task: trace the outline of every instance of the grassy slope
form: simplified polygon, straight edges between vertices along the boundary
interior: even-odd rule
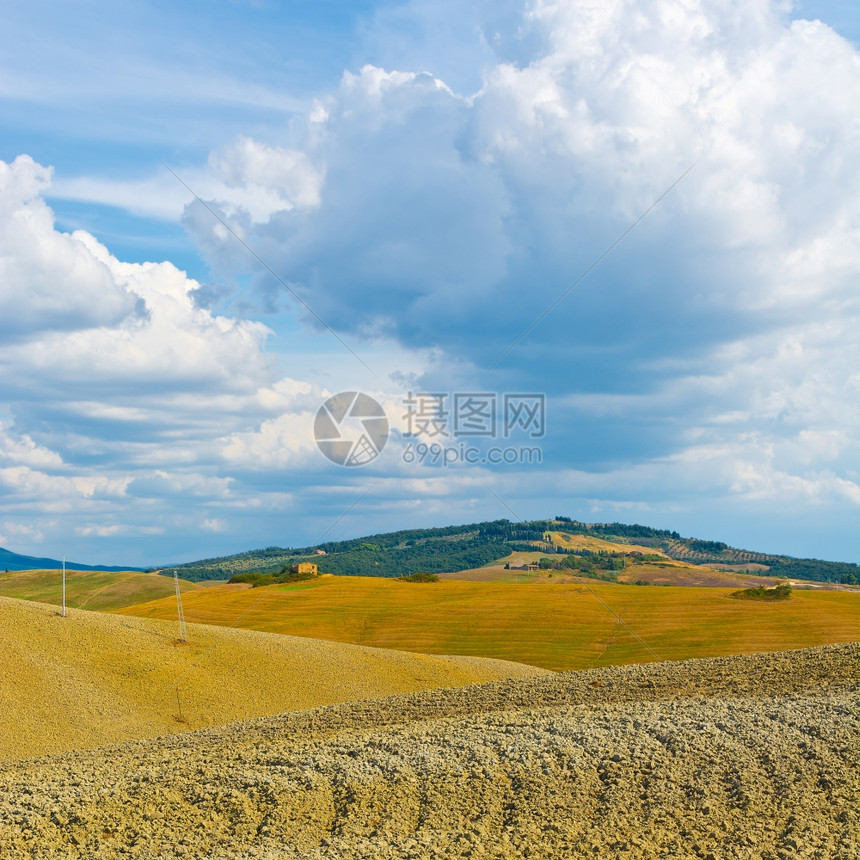
[[[587,535],[570,534],[559,531],[552,531],[550,533],[554,545],[569,549],[614,552],[619,553],[640,552],[644,554],[655,554],[665,556],[665,554],[661,549],[637,544],[633,541],[625,542],[611,541]]]
[[[704,566],[691,567],[680,564],[671,565],[642,563],[633,565],[617,572],[618,582],[632,584],[641,581],[654,585],[665,585],[691,587],[743,588],[775,585],[781,581],[777,578],[719,570]],[[582,583],[585,579],[590,583],[592,579],[576,575],[573,571],[544,571],[526,572],[518,570],[506,570],[502,563],[459,572],[439,575],[442,580],[466,580],[478,582],[521,583],[527,582],[540,583]],[[852,590],[846,586],[837,586],[831,583],[800,583],[798,587],[825,588],[829,590]],[[512,563],[520,564],[521,553]]]
[[[457,657],[440,657],[381,651],[328,642],[190,624],[190,643],[176,644],[177,624],[71,609],[63,619],[55,606],[0,597],[0,759],[36,756],[169,733],[338,702],[515,677],[534,676],[533,668]],[[178,721],[177,684],[180,690],[183,722]]]
[[[107,611],[176,594],[172,579],[151,573],[70,571],[66,575],[66,606],[73,608],[83,608],[96,611]],[[61,605],[61,570],[31,570],[11,573],[0,573],[0,596],[5,596],[57,605]],[[198,588],[198,584],[180,580],[180,588],[184,592]]]
[[[656,564],[638,561],[617,573],[618,582],[633,583],[640,579],[656,584],[685,586],[692,585],[725,587],[746,585],[750,581],[754,584],[769,584],[778,580],[763,578],[757,575],[747,575],[718,571],[711,567],[690,565],[664,557],[665,561]],[[479,582],[520,582],[532,580],[541,582],[579,580],[573,571],[551,571],[529,572],[506,569],[505,564],[520,566],[527,563],[537,563],[543,558],[560,559],[541,552],[514,552],[505,557],[478,568],[439,574],[440,578],[451,580],[467,580]],[[585,536],[572,536],[582,538],[582,542],[573,542],[568,545],[577,549],[590,549],[594,551],[611,547],[614,552],[636,551],[636,547],[628,547]],[[651,550],[655,554],[661,554]]]
[[[663,585],[697,587],[743,588],[763,585],[770,586],[780,582],[780,578],[715,569],[709,566],[688,566],[680,563],[670,566],[642,563],[633,565],[618,573],[618,581],[624,583],[633,583],[643,581],[653,585]],[[810,583],[808,587],[819,587],[832,584]]]
[[[327,577],[313,583],[257,589],[226,585],[188,593],[183,601],[188,620],[427,653],[476,655],[516,661],[556,670],[575,669],[619,663],[751,653],[860,640],[860,593],[796,591],[786,603],[767,605],[731,599],[731,589],[682,587],[647,588],[603,583],[571,584],[518,584],[445,580],[425,586],[364,577]],[[168,599],[118,610],[123,614],[157,618],[175,618],[175,605]],[[640,643],[612,612],[620,616],[648,647]]]

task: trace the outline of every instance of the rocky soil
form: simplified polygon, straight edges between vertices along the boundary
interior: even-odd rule
[[[347,858],[763,858],[854,858],[858,856],[858,689],[860,646],[853,644],[763,655],[620,667],[400,695],[315,709],[85,752],[0,764],[0,855],[4,858],[254,858],[276,860]]]

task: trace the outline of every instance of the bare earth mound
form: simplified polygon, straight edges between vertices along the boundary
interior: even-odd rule
[[[860,646],[851,644],[772,654],[610,668],[348,703],[101,750],[0,765],[0,841],[6,856],[34,858],[183,857],[304,859],[339,858],[724,858],[855,858],[857,843],[858,740],[857,703]]]
[[[422,655],[243,630],[189,624],[190,644],[176,644],[177,625],[164,621],[121,617],[71,609],[63,619],[55,606],[0,597],[0,759],[29,757],[159,735],[333,703],[425,689],[466,685],[509,677],[535,677],[549,673],[526,665],[477,658]]]

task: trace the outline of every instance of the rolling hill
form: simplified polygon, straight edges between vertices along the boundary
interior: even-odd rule
[[[84,608],[96,611],[107,611],[176,594],[173,580],[153,574],[134,571],[98,571],[66,570],[66,606],[72,608]],[[6,573],[0,572],[0,595],[56,605],[61,605],[61,575],[56,569],[48,570],[29,570]],[[180,580],[180,588],[183,592],[201,587],[199,583]]]
[[[244,585],[217,585],[188,592],[183,599],[186,618],[191,621],[433,654],[461,654],[509,660],[555,670],[582,669],[598,666],[771,651],[860,640],[860,591],[796,591],[788,601],[767,605],[731,599],[733,589],[684,587],[643,587],[584,580],[573,584],[448,581],[416,585],[386,578],[327,576],[305,582],[254,588]],[[175,620],[176,602],[169,598],[116,610],[123,615]]]
[[[0,759],[26,758],[185,731],[233,721],[347,701],[436,688],[460,686],[511,677],[528,678],[546,674],[532,667],[470,658],[411,654],[242,630],[189,625],[189,643],[178,644],[176,624],[72,609],[62,619],[54,606],[0,597]]]
[[[628,563],[647,561],[650,554],[663,561],[675,560],[692,565],[719,565],[782,578],[835,582],[860,582],[860,568],[857,564],[798,558],[736,549],[721,542],[682,537],[676,532],[620,523],[583,523],[560,516],[553,520],[512,523],[505,520],[439,528],[400,531],[294,549],[272,547],[172,566],[163,571],[167,576],[178,570],[180,577],[193,581],[229,578],[236,574],[251,572],[276,572],[285,565],[304,560],[317,561],[323,571],[339,575],[393,577],[420,572],[445,573],[476,568],[506,557],[513,552],[537,551],[550,556],[574,555],[600,562],[614,555]]]
[[[34,557],[26,555],[22,555],[0,547],[0,570],[13,571],[40,569],[60,570],[64,563],[58,559]],[[139,571],[143,569],[125,566],[96,566],[67,561],[65,565],[68,570],[107,571],[122,571],[135,570]]]
[[[857,856],[856,708],[858,646],[833,646],[805,651],[601,669],[356,701],[96,750],[0,765],[0,843],[5,857],[76,860],[114,860],[119,857],[248,860],[556,860],[688,858],[783,858],[848,860]]]

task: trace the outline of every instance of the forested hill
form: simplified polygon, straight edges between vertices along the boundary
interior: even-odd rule
[[[0,547],[0,571],[4,570],[11,572],[25,570],[53,570],[62,568],[62,561],[50,558],[42,558],[19,554]],[[94,566],[72,562],[66,562],[66,568],[72,570],[115,572],[141,570],[141,568],[114,566]]]
[[[169,576],[175,571],[188,580],[226,579],[238,573],[253,572],[270,573],[302,560],[316,561],[323,572],[341,575],[395,577],[419,572],[442,573],[477,567],[505,557],[514,551],[529,551],[552,554],[566,551],[548,541],[548,532],[572,535],[589,535],[618,545],[619,553],[630,544],[662,551],[671,558],[694,564],[724,564],[764,566],[767,570],[751,568],[751,572],[818,581],[860,581],[860,568],[855,564],[779,556],[732,548],[721,542],[681,537],[677,532],[621,523],[583,523],[564,517],[515,524],[505,520],[439,528],[406,530],[300,548],[269,547],[235,555],[182,564],[162,571]]]

